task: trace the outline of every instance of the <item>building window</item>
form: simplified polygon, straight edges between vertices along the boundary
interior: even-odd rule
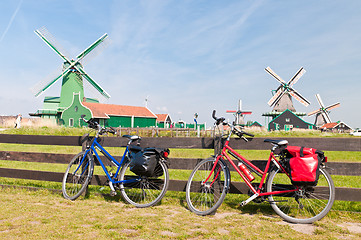
[[[290,122],[290,118],[285,118],[286,123],[287,122]]]
[[[69,120],[69,126],[72,127],[74,126],[74,120],[75,119],[71,118]]]

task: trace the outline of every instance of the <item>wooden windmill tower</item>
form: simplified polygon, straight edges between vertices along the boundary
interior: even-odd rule
[[[331,123],[332,122],[330,116],[329,117],[330,110],[336,108],[340,106],[340,103],[338,102],[327,107],[325,107],[319,94],[316,94],[316,98],[320,106],[320,108],[319,109],[314,111],[307,114],[309,116],[316,115],[315,123],[316,127],[320,127],[327,123]]]
[[[86,73],[82,66],[81,61],[92,51],[106,40],[108,36],[105,34],[82,52],[75,59],[70,59],[63,54],[55,44],[55,41],[51,34],[44,28],[34,31],[51,49],[57,53],[64,62],[62,72],[57,76],[49,81],[49,78],[44,82],[40,82],[31,89],[34,95],[38,97],[48,89],[60,79],[62,78],[61,92],[60,97],[46,97],[44,100],[44,110],[38,110],[36,114],[31,114],[34,116],[47,117],[47,111],[51,116],[59,117],[61,112],[72,104],[74,94],[79,94],[81,101],[84,97],[84,90],[83,79],[84,79],[103,96],[107,99],[111,96]]]
[[[229,113],[233,113],[235,116],[235,125],[245,125],[244,116],[245,115],[249,115],[253,113],[250,111],[246,111],[242,110],[242,100],[239,100],[238,105],[238,109],[236,110],[228,110],[225,112]]]

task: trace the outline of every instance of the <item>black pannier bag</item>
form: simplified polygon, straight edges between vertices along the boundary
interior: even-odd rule
[[[288,154],[286,154],[289,159],[287,169],[290,174],[292,184],[299,186],[316,186],[318,182],[319,176],[319,170],[321,162],[324,161],[324,152],[320,151],[313,148],[307,148],[296,146],[287,146],[286,150]]]
[[[149,177],[153,175],[154,173],[155,168],[157,164],[157,154],[151,151],[139,151],[137,152],[131,152],[131,155],[130,170],[137,175],[141,176],[145,176]]]
[[[137,175],[141,176],[154,177],[159,177],[163,175],[163,171],[160,164],[159,165],[161,151],[168,151],[164,149],[152,148],[148,148],[142,149],[141,147],[137,146],[131,146],[129,150],[130,150],[131,154],[130,155],[131,160],[130,165],[130,170]]]

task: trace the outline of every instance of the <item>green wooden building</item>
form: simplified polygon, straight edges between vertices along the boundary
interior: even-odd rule
[[[270,122],[268,126],[268,130],[271,131],[280,130],[289,131],[293,129],[314,129],[316,128],[314,124],[309,123],[305,121],[297,115],[288,109],[283,112],[277,117],[276,117]]]
[[[145,107],[108,104],[95,103],[89,102],[83,102],[82,104],[85,108],[89,109],[91,113],[91,117],[97,120],[102,126],[109,127],[133,127],[131,128],[140,127],[155,127],[156,123],[157,117],[152,111]]]

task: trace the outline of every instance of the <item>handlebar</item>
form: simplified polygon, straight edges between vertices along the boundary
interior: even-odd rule
[[[238,133],[242,135],[246,135],[250,137],[254,137],[256,135],[243,131],[244,130],[240,130],[236,128],[234,128]]]
[[[216,110],[213,110],[212,116],[214,120],[215,118],[216,122],[216,125],[220,125],[219,124],[224,122],[225,120],[225,118],[224,117],[218,118],[216,116]]]
[[[244,131],[237,128],[232,124],[225,122],[224,123],[225,119],[224,117],[217,118],[216,115],[216,110],[213,110],[212,116],[215,121],[216,119],[216,125],[219,125],[221,122],[223,125],[227,125],[231,127],[232,128],[232,132],[234,133],[241,138],[246,141],[248,141],[249,140],[242,135],[246,135],[250,137],[254,137],[255,135]]]
[[[106,133],[116,134],[116,130],[112,127],[106,128],[101,127],[96,121],[92,119],[88,120],[84,119],[85,115],[81,115],[81,119],[86,123],[88,124],[88,127],[94,129],[98,131],[99,135]]]

